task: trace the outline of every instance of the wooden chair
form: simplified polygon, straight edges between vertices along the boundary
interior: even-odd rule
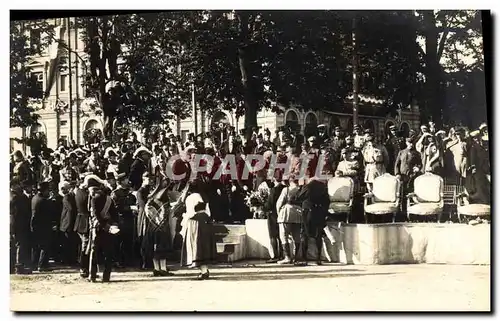
[[[364,210],[365,222],[368,223],[368,219],[367,214],[378,215],[382,215],[393,214],[392,222],[395,222],[396,215],[400,209],[401,203],[400,199],[401,195],[401,182],[394,176],[387,173],[376,178],[373,183],[373,188],[371,193],[366,193],[364,196]]]
[[[330,199],[329,213],[333,215],[340,214],[346,214],[346,223],[349,223],[351,217],[354,194],[354,180],[349,177],[334,177],[328,180],[328,191]]]
[[[407,195],[407,216],[410,221],[410,215],[426,216],[431,215],[436,215],[438,223],[441,219],[444,206],[444,181],[442,177],[431,173],[425,173],[414,180],[414,192]]]

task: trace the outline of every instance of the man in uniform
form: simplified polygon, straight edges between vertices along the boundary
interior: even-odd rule
[[[329,138],[329,136],[326,129],[326,125],[322,124],[321,124],[317,126],[318,134],[318,140],[320,144],[325,144],[326,142]]]
[[[81,243],[81,247],[79,260],[80,266],[80,276],[83,278],[87,278],[89,275],[89,258],[88,254],[89,238],[89,221],[90,217],[89,206],[89,197],[87,189],[81,185],[75,189],[75,203],[77,210],[77,216],[75,221],[74,230],[80,238]]]
[[[399,178],[402,183],[403,187],[403,199],[412,189],[412,183],[422,168],[421,155],[415,150],[412,138],[407,138],[406,141],[407,148],[400,151],[395,161],[394,174]],[[406,213],[406,201],[404,198],[402,203],[403,207],[403,213]]]
[[[399,153],[401,142],[400,144],[400,139],[397,135],[396,130],[396,126],[392,124],[389,128],[389,131],[388,136],[384,144],[389,156],[388,165],[387,171],[392,174],[394,169],[394,165]]]
[[[130,182],[133,191],[137,191],[142,185],[142,177],[144,173],[148,170],[150,157],[153,155],[146,147],[140,146],[134,153],[133,158],[134,156],[134,161],[131,166],[130,171],[128,178]]]
[[[89,255],[90,259],[90,269],[89,282],[95,282],[97,277],[97,261],[98,253],[102,252],[104,260],[104,268],[102,282],[109,282],[112,268],[114,247],[113,234],[117,232],[117,227],[118,217],[112,199],[102,191],[105,182],[94,175],[90,175],[85,178],[84,185],[89,189],[90,199],[91,226],[90,235],[90,251]]]
[[[357,124],[355,124],[353,129],[354,141],[354,147],[360,150],[362,149],[365,141],[365,137],[361,130],[361,127]]]
[[[15,274],[31,274],[30,264],[31,266],[30,257],[31,257],[30,250],[30,231],[31,209],[31,200],[24,192],[22,186],[18,180],[12,180],[11,185],[10,214],[11,214],[11,232],[15,245],[16,250],[15,257]]]
[[[130,206],[136,205],[136,199],[130,191],[128,184],[128,179],[125,173],[116,174],[116,179],[118,186],[111,194],[117,213],[118,213],[120,233],[118,237],[119,260],[118,261],[120,265],[128,267],[132,266],[133,261],[134,247],[134,214]]]

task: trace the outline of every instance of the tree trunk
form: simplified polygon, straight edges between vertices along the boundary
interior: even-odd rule
[[[257,117],[258,105],[254,93],[254,81],[252,69],[248,57],[249,34],[248,29],[248,12],[239,12],[238,15],[240,23],[240,44],[238,51],[239,64],[241,75],[241,80],[244,93],[244,103],[245,117],[244,121],[245,135],[248,139],[252,132],[252,127],[257,127]]]
[[[443,96],[442,85],[442,69],[439,61],[438,52],[439,48],[438,47],[439,31],[436,25],[436,20],[433,11],[422,11],[425,23],[425,42],[426,50],[425,55],[426,71],[425,75],[426,81],[425,85],[426,107],[426,113],[435,123],[439,129],[442,125]]]

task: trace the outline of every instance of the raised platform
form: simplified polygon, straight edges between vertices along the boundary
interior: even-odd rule
[[[364,265],[410,263],[459,264],[490,264],[490,237],[491,229],[489,224],[483,224],[472,226],[461,224],[417,223],[361,224],[340,225],[331,222],[328,226],[330,237],[324,237],[324,242],[322,257],[324,261]],[[232,234],[237,235],[237,253],[231,254],[228,261],[235,261],[243,259],[267,259],[271,257],[272,251],[268,234],[266,220],[260,219],[246,220],[244,227],[237,228],[233,225],[220,225],[219,230],[227,226],[225,239],[234,240]],[[308,257],[315,260],[317,250],[314,242],[310,242]],[[221,252],[226,250],[226,245],[218,245]],[[243,244],[243,234],[245,239]]]

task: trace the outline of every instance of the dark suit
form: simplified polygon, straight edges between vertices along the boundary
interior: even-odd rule
[[[54,209],[52,202],[47,198],[44,197],[40,194],[33,196],[31,210],[32,208],[31,229],[33,233],[33,264],[36,264],[38,268],[44,268],[48,263],[48,252],[50,247],[52,236],[52,219],[51,214]]]
[[[136,191],[142,186],[142,178],[143,174],[147,171],[148,165],[145,161],[139,158],[136,158],[133,162],[130,169],[129,178],[130,183],[133,190]]]
[[[88,192],[84,189],[77,188],[79,189],[75,189],[75,203],[77,210],[77,214],[73,230],[77,233],[80,238],[81,242],[80,257],[79,259],[81,272],[85,275],[89,274],[88,273],[89,263],[89,257],[87,251],[89,244],[89,221],[90,217],[89,206],[89,197]]]
[[[130,174],[131,167],[134,160],[131,153],[126,153],[120,161],[119,160],[118,167],[118,172],[120,173],[124,173],[128,175]]]
[[[63,197],[62,204],[62,209],[59,230],[63,233],[64,239],[63,237],[62,248],[63,261],[71,264],[76,262],[76,258],[78,250],[78,237],[74,230],[75,223],[77,215],[77,210],[75,198],[75,195],[72,191]]]
[[[31,207],[31,203],[29,198],[21,192],[22,193],[14,193],[11,198],[10,203],[11,225],[11,233],[13,234],[15,243],[16,251],[15,259],[16,269],[19,271],[26,267],[29,267],[31,264],[30,260],[31,256],[30,251],[30,235]]]

